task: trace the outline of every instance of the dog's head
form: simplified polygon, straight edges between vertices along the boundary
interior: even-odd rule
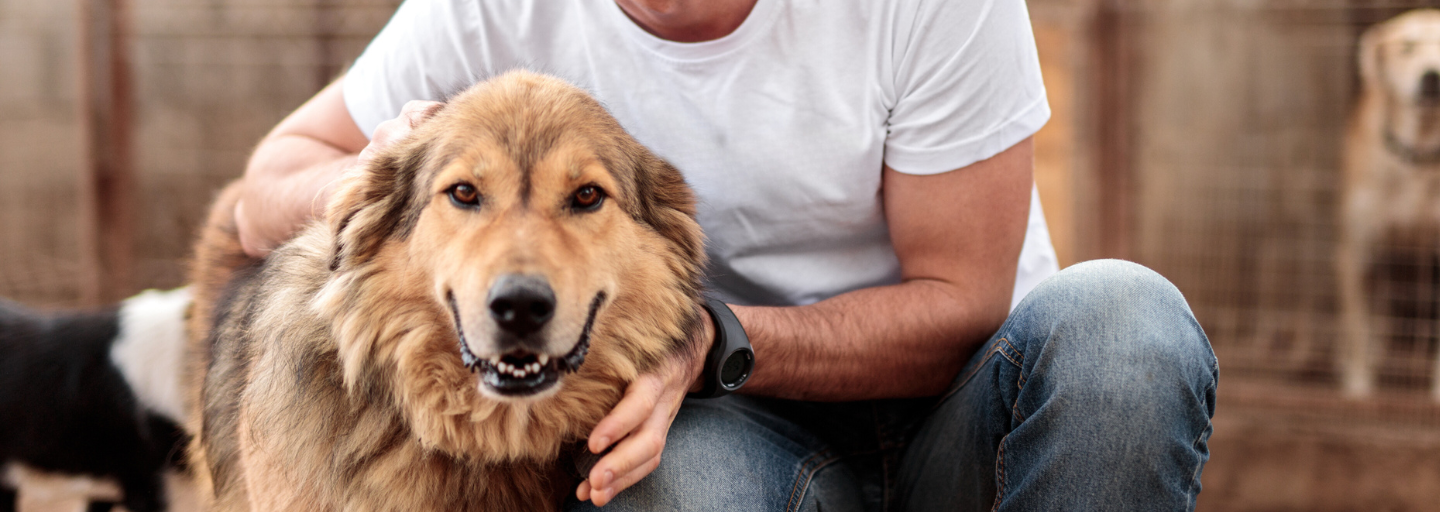
[[[607,394],[688,342],[695,322],[704,244],[694,216],[694,199],[678,171],[637,143],[591,96],[557,79],[514,71],[482,83],[458,95],[362,173],[345,178],[328,212],[334,243],[332,276],[326,290],[349,386],[363,385],[367,368],[394,366],[400,400],[475,421],[497,404],[526,411],[552,400],[606,401],[586,382],[604,381]],[[408,317],[406,307],[422,312]]]
[[[1368,89],[1379,92],[1399,103],[1427,107],[1440,106],[1440,10],[1422,9],[1412,11],[1372,27],[1365,32],[1360,41],[1358,54],[1363,82]]]

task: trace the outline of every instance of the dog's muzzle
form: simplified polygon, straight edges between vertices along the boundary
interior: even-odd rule
[[[447,297],[455,320],[461,358],[467,368],[479,374],[481,385],[500,395],[510,397],[523,397],[540,393],[556,385],[564,375],[577,371],[584,362],[589,349],[590,338],[595,319],[607,295],[602,291],[596,294],[590,303],[584,324],[576,343],[570,352],[558,358],[517,347],[510,347],[503,354],[481,359],[474,355],[467,342],[453,294]],[[491,313],[495,315],[494,300],[492,299]],[[553,315],[553,306],[547,315]]]

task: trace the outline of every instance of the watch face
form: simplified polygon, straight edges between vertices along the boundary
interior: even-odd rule
[[[720,380],[725,386],[733,388],[738,386],[744,382],[748,376],[753,366],[753,353],[747,350],[737,350],[731,354],[725,361],[720,372]]]

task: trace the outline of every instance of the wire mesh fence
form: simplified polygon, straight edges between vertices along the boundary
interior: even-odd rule
[[[1372,338],[1376,390],[1349,400],[1342,395],[1344,328],[1335,266],[1347,126],[1361,85],[1355,45],[1364,29],[1413,8],[1440,7],[1440,0],[1034,0],[1030,3],[1056,116],[1037,140],[1039,185],[1063,260],[1128,256],[1159,271],[1184,291],[1221,360],[1223,405],[1248,403],[1277,410],[1304,424],[1358,423],[1387,433],[1440,428],[1440,410],[1429,391],[1440,374],[1440,246],[1434,239],[1391,237],[1367,273],[1368,300],[1381,321]],[[383,25],[400,0],[135,0],[130,4],[135,196],[134,289],[182,285],[184,257],[213,190],[240,174],[249,151],[270,127],[341,72]],[[89,278],[80,183],[87,171],[82,120],[79,2],[0,1],[0,295],[39,305],[81,305]]]
[[[57,2],[7,1],[0,4],[0,66],[6,77],[0,83],[0,163],[0,255],[0,293],[45,302],[56,302],[79,296],[79,289],[72,277],[80,272],[78,254],[79,237],[75,187],[82,166],[75,105],[75,70],[74,5]]]
[[[1426,2],[1376,4],[1324,0],[1252,2],[1157,2],[1129,4],[1126,14],[1138,51],[1128,77],[1136,94],[1131,100],[1127,162],[1132,181],[1131,256],[1159,270],[1185,292],[1212,341],[1228,379],[1256,380],[1281,385],[1339,390],[1344,359],[1339,291],[1335,268],[1347,122],[1360,89],[1355,48],[1363,29]],[[1368,293],[1377,313],[1388,320],[1372,341],[1379,392],[1393,398],[1426,403],[1435,368],[1437,301],[1435,243],[1400,236],[1379,242],[1374,251],[1385,256],[1367,272]],[[1440,415],[1428,408],[1415,419],[1440,424]]]
[[[396,0],[333,1],[329,0],[137,0],[128,3],[129,36],[125,48],[131,64],[134,195],[134,265],[128,281],[132,289],[179,286],[183,280],[183,260],[212,192],[241,173],[251,147],[281,118],[334,78],[383,25],[400,1]],[[86,270],[82,184],[86,171],[83,107],[80,2],[43,2],[0,0],[0,167],[0,294],[38,305],[65,306],[82,304],[92,273]]]

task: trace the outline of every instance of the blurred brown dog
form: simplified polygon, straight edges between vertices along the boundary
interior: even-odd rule
[[[634,141],[592,97],[554,78],[514,71],[466,90],[338,190],[328,215],[257,264],[243,257],[232,224],[235,188],[223,193],[201,238],[193,271],[196,305],[193,343],[197,410],[191,416],[193,462],[212,510],[243,511],[555,510],[575,484],[558,461],[564,445],[581,440],[619,400],[627,383],[677,350],[688,349],[697,326],[703,244],[690,191],[678,171]]]
[[[1339,225],[1340,237],[1335,258],[1342,314],[1343,338],[1337,361],[1345,394],[1354,398],[1371,394],[1376,386],[1376,364],[1392,329],[1374,291],[1373,269],[1387,248],[1407,247],[1440,253],[1440,10],[1425,9],[1412,11],[1370,28],[1361,38],[1358,49],[1363,91],[1353,113],[1346,140],[1344,177]],[[1431,386],[1434,397],[1440,401],[1440,360]]]

